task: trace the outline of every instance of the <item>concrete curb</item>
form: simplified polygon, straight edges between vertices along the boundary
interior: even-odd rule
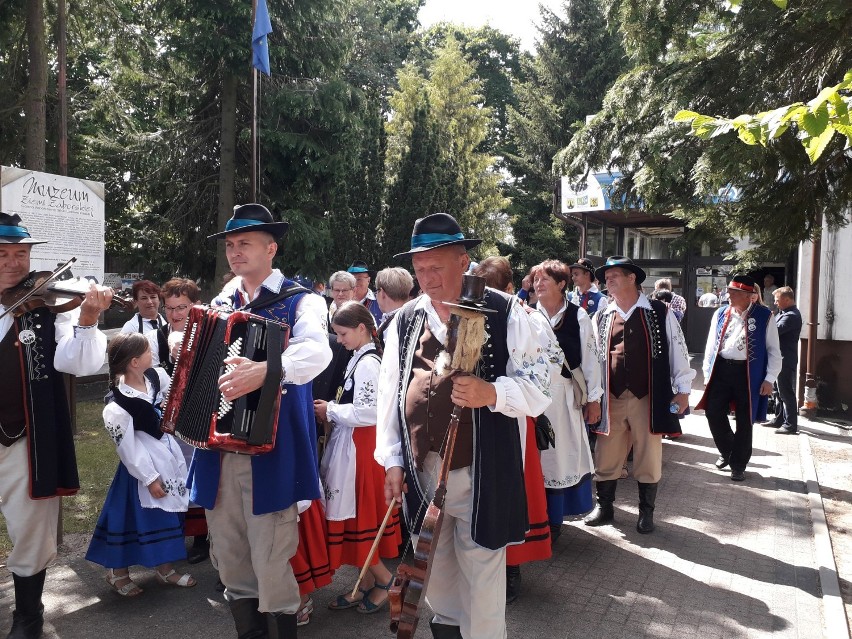
[[[824,636],[829,639],[849,638],[850,634],[840,588],[837,570],[835,562],[816,470],[811,450],[810,437],[800,431],[799,440],[803,474],[809,499],[816,558],[819,568],[820,587],[822,592],[824,625]]]

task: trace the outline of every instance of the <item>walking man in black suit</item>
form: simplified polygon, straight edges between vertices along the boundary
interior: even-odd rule
[[[777,434],[797,434],[797,418],[796,377],[798,358],[798,346],[802,323],[802,317],[796,305],[793,288],[786,286],[773,291],[775,303],[779,310],[775,318],[777,324],[782,362],[782,367],[776,381],[776,389],[779,401],[776,402],[776,417],[773,424]]]

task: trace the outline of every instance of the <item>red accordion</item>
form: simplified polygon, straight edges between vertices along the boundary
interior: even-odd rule
[[[176,361],[170,390],[165,402],[161,429],[198,448],[224,451],[254,455],[268,452],[274,447],[281,395],[281,354],[287,347],[290,329],[288,325],[245,312],[197,305],[191,309]],[[225,358],[239,355],[255,361],[268,361],[268,373],[262,387],[231,402],[226,401],[219,390],[218,379],[234,367],[223,363]]]

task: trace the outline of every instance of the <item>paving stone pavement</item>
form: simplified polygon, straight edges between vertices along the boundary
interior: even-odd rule
[[[618,483],[615,525],[592,529],[577,521],[566,523],[551,560],[523,566],[523,595],[507,608],[508,637],[524,639],[575,638],[591,639],[646,638],[719,639],[772,637],[810,639],[839,636],[831,629],[825,632],[818,570],[798,437],[775,435],[771,429],[754,427],[754,454],[744,483],[736,483],[712,465],[717,455],[703,415],[691,415],[684,420],[684,437],[664,443],[664,469],[656,506],[657,532],[642,536],[635,531],[638,500],[636,484],[631,477]],[[132,572],[146,593],[134,599],[123,599],[108,590],[102,569],[80,558],[61,557],[49,570],[45,596],[47,638],[119,637],[123,639],[175,636],[185,639],[235,636],[228,609],[213,588],[216,576],[209,564],[191,567],[201,583],[193,589],[168,588],[155,583],[152,572],[139,568]],[[353,584],[356,570],[347,567],[337,572],[333,585],[313,595],[316,607],[312,622],[298,633],[302,638],[347,638],[389,637],[387,610],[371,615],[326,610],[327,602]],[[0,632],[9,628],[13,591],[7,574],[0,579]],[[426,613],[416,639],[430,637]]]

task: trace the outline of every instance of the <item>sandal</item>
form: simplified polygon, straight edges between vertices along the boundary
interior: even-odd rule
[[[155,572],[160,581],[164,584],[177,586],[183,588],[194,587],[198,582],[188,573],[181,575],[179,579],[173,580],[170,578],[178,573],[173,569],[163,576],[157,569]]]
[[[392,574],[390,581],[386,585],[382,585],[376,582],[374,586],[364,597],[360,602],[357,611],[363,614],[372,614],[382,609],[388,602],[388,598],[387,593],[395,580]],[[380,603],[376,604],[369,600],[369,593],[376,589],[382,590],[386,591],[386,596]]]
[[[371,589],[364,590],[359,587],[358,590],[362,595],[362,597],[356,600],[348,600],[346,595],[351,594],[351,591],[337,596],[336,600],[329,603],[328,608],[332,610],[342,610],[357,607],[366,597],[369,593]]]
[[[309,598],[305,604],[300,607],[296,614],[297,620],[297,626],[303,626],[309,624],[311,619],[311,615],[314,610],[314,604],[312,598]]]
[[[122,575],[116,575],[113,569],[109,569],[105,579],[115,591],[118,594],[125,597],[136,597],[144,591],[131,579],[129,573]],[[118,587],[117,583],[125,579],[129,581],[122,586]]]

